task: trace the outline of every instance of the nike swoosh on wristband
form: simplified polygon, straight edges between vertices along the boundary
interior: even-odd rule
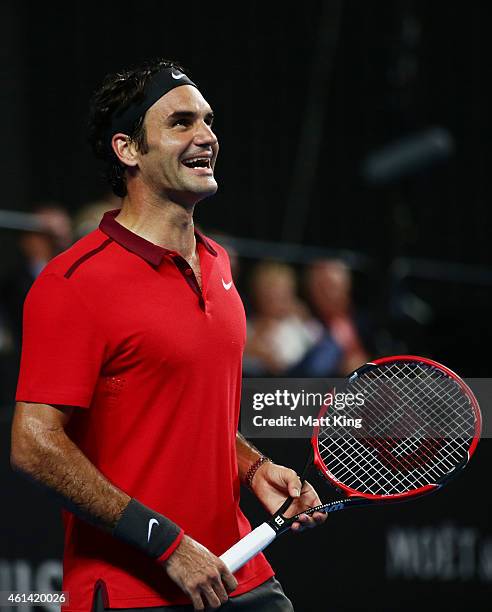
[[[149,520],[148,529],[148,543],[150,540],[151,532],[154,524],[159,524],[159,522],[154,518],[153,518]]]
[[[176,80],[184,78],[186,76],[182,73],[177,73],[171,72],[171,74],[172,78],[176,79]]]
[[[225,290],[227,291],[231,288],[232,284],[232,280],[228,283],[225,282],[223,278],[222,279],[222,283]]]

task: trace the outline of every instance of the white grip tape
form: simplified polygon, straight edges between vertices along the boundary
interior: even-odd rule
[[[276,536],[276,531],[265,522],[248,534],[219,557],[227,566],[232,574],[242,567],[248,561],[272,542]]]

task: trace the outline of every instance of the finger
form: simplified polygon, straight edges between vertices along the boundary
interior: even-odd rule
[[[321,505],[321,502],[316,494],[308,493],[309,494],[302,493],[302,504],[310,508],[313,508],[319,505]]]
[[[298,522],[294,522],[290,529],[296,533],[301,533],[305,531],[308,527],[305,525]]]
[[[291,525],[291,530],[297,533],[298,533],[302,532],[305,528],[305,524],[307,519],[307,515],[303,514],[298,516],[296,521]]]
[[[199,611],[204,610],[204,605],[203,601],[199,592],[195,591],[189,591],[188,594],[192,602],[195,611]]]
[[[305,524],[309,522],[310,520],[309,516],[307,514],[303,513],[298,516],[297,519],[300,523]]]
[[[298,515],[297,520],[299,526],[298,531],[303,531],[309,528],[317,527],[318,523],[312,516],[305,513]],[[318,515],[321,513],[315,513]]]
[[[221,602],[219,598],[212,587],[208,585],[201,587],[201,591],[203,596],[204,596],[208,606],[214,609],[221,607]]]
[[[326,513],[316,512],[314,513],[313,513],[312,517],[317,524],[321,524],[325,522],[328,517],[328,514]]]
[[[219,599],[221,604],[225,603],[229,600],[228,595],[224,586],[220,578],[217,578],[212,582],[212,586],[216,594]]]
[[[234,576],[227,570],[223,572],[222,572],[221,576],[222,578],[222,582],[225,587],[227,592],[230,593],[234,591],[237,587],[238,583]]]
[[[308,504],[311,506],[315,506],[321,504],[320,499],[316,492],[312,486],[308,481],[305,481],[303,485],[301,493],[303,498],[303,502]]]
[[[313,515],[307,515],[305,514],[306,519],[302,519],[302,527],[305,528],[313,528],[317,526],[318,522],[315,520]],[[318,514],[320,513],[315,513]]]

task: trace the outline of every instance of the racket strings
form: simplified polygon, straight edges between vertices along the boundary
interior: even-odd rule
[[[361,419],[361,430],[355,430],[350,427],[321,427],[318,436],[318,447],[321,458],[327,469],[334,478],[350,488],[375,495],[393,495],[437,483],[465,459],[475,432],[475,417],[469,397],[458,382],[439,369],[420,362],[407,363],[399,361],[380,366],[362,374],[349,383],[346,392],[363,394],[364,402],[362,406],[346,406],[343,413],[349,418]]]
[[[462,393],[458,384],[445,376],[435,377],[432,382],[412,379],[408,380],[402,379],[399,408],[400,413],[406,411],[406,420],[399,419],[395,427],[393,415],[389,410],[387,422],[392,420],[392,430],[385,432],[388,436],[376,438],[376,444],[385,460],[397,468],[410,469],[422,464],[431,459],[442,444],[442,438],[452,436],[458,440],[462,435],[468,437],[473,434],[474,420],[469,408],[468,399]],[[420,386],[424,383],[423,391],[415,387],[416,383]],[[410,427],[402,428],[401,425],[409,423]],[[467,418],[466,422],[461,418],[464,413]],[[380,430],[375,436],[381,435]]]
[[[406,399],[406,406],[412,405],[421,411],[430,423],[436,423],[441,431],[448,429],[450,434],[455,435],[462,433],[468,434],[474,431],[474,423],[473,414],[469,407],[469,399],[463,392],[458,382],[454,380],[435,368],[429,373],[429,365],[425,368],[414,364],[412,368],[406,363],[402,368],[393,366],[394,374],[401,389],[400,398]],[[419,371],[415,377],[414,369]],[[388,381],[389,376],[386,372],[385,376]],[[402,369],[401,374],[398,368]]]
[[[438,371],[433,375],[415,377],[414,369],[422,369],[419,365],[411,368],[406,364],[402,366],[391,366],[391,372],[383,372],[379,374],[369,372],[366,377],[355,382],[356,389],[367,398],[364,409],[365,415],[369,416],[372,412],[374,416],[373,425],[378,429],[377,434],[393,433],[386,428],[395,428],[395,424],[405,425],[406,429],[400,432],[405,436],[416,429],[419,423],[416,419],[419,413],[422,417],[420,424],[429,427],[436,424],[441,432],[447,428],[453,436],[465,431],[467,435],[474,427],[473,415],[469,409],[469,400],[463,393],[457,382]],[[397,416],[402,417],[399,422]]]
[[[398,473],[394,470],[384,469],[384,465],[380,466],[379,462],[375,461],[367,447],[354,440],[345,451],[345,456],[330,463],[330,471],[335,474],[338,480],[350,487],[358,490],[376,495],[383,494],[392,494],[427,485],[428,481],[418,477],[417,473],[412,474],[411,478],[404,472]],[[449,464],[449,469],[445,469],[440,465],[434,466],[434,470],[428,472],[428,476],[433,483],[444,476],[454,465]],[[339,447],[335,448],[331,445],[323,444],[323,455],[339,453]]]

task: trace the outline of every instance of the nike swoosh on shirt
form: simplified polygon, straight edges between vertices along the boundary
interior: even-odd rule
[[[182,73],[177,73],[171,72],[171,76],[176,80],[184,78],[186,76]]]
[[[154,524],[159,524],[159,522],[154,518],[153,518],[149,520],[148,531],[148,543],[150,540],[151,532]]]
[[[225,290],[227,291],[231,288],[232,284],[232,280],[228,283],[225,282],[223,278],[222,279],[222,283]]]

